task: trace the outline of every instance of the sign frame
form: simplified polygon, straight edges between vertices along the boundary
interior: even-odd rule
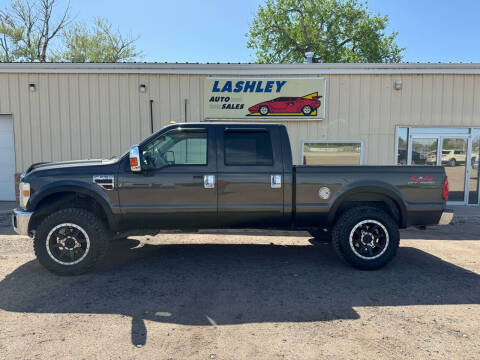
[[[272,122],[295,121],[322,121],[326,119],[326,110],[327,88],[327,80],[324,76],[294,77],[282,76],[278,77],[271,76],[259,77],[239,76],[235,77],[215,76],[207,76],[204,78],[203,95],[203,121],[247,122],[245,123],[254,122]],[[214,117],[207,117],[207,111],[206,107],[207,99],[207,93],[205,93],[205,85],[207,81],[218,80],[273,80],[323,80],[324,83],[323,88],[323,95],[322,99],[323,103],[322,109],[323,109],[322,113],[313,118],[308,116],[301,117],[299,116],[259,116],[251,117],[245,116],[245,118],[232,118],[226,117],[222,118]]]

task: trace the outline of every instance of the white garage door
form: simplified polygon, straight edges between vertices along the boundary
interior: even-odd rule
[[[13,120],[11,115],[0,115],[0,201],[15,201],[15,181],[14,177],[15,171],[15,160],[14,143]]]

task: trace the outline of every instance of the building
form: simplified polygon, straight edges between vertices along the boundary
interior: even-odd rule
[[[108,64],[2,63],[0,67],[0,165],[0,200],[10,200],[15,198],[15,176],[22,172],[33,162],[108,157],[127,151],[129,147],[171,122],[190,122],[224,120],[281,122],[287,126],[291,139],[295,164],[391,164],[444,165],[449,176],[452,203],[478,205],[478,169],[480,138],[480,64],[292,64],[286,65],[232,64],[163,64],[131,63]]]

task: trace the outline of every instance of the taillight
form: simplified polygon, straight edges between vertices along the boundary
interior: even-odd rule
[[[443,200],[447,200],[448,199],[449,187],[448,182],[448,178],[446,175],[444,181],[444,186],[442,196]]]

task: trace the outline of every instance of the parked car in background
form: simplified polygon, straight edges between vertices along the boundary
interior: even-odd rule
[[[479,167],[480,156],[477,154],[478,155],[473,155],[471,159],[471,165],[473,169],[478,169]]]
[[[449,150],[442,150],[442,156],[441,161],[442,165],[447,165],[451,167],[457,166],[457,164],[465,164],[466,160],[466,152],[463,150],[456,150],[453,149]],[[427,164],[432,165],[436,165],[436,154],[437,153],[433,152],[428,155],[427,160]]]
[[[285,114],[302,113],[306,116],[312,115],[313,111],[319,108],[321,104],[320,100],[321,96],[315,96],[311,98],[299,97],[281,97],[271,100],[263,102],[257,104],[252,106],[248,109],[250,113],[258,113],[263,116],[265,116],[271,113],[287,113]]]
[[[420,165],[425,164],[425,160],[422,160],[421,157],[420,153],[416,151],[412,151],[412,165]],[[408,153],[407,150],[398,150],[398,164],[403,165],[407,165],[407,157]]]

